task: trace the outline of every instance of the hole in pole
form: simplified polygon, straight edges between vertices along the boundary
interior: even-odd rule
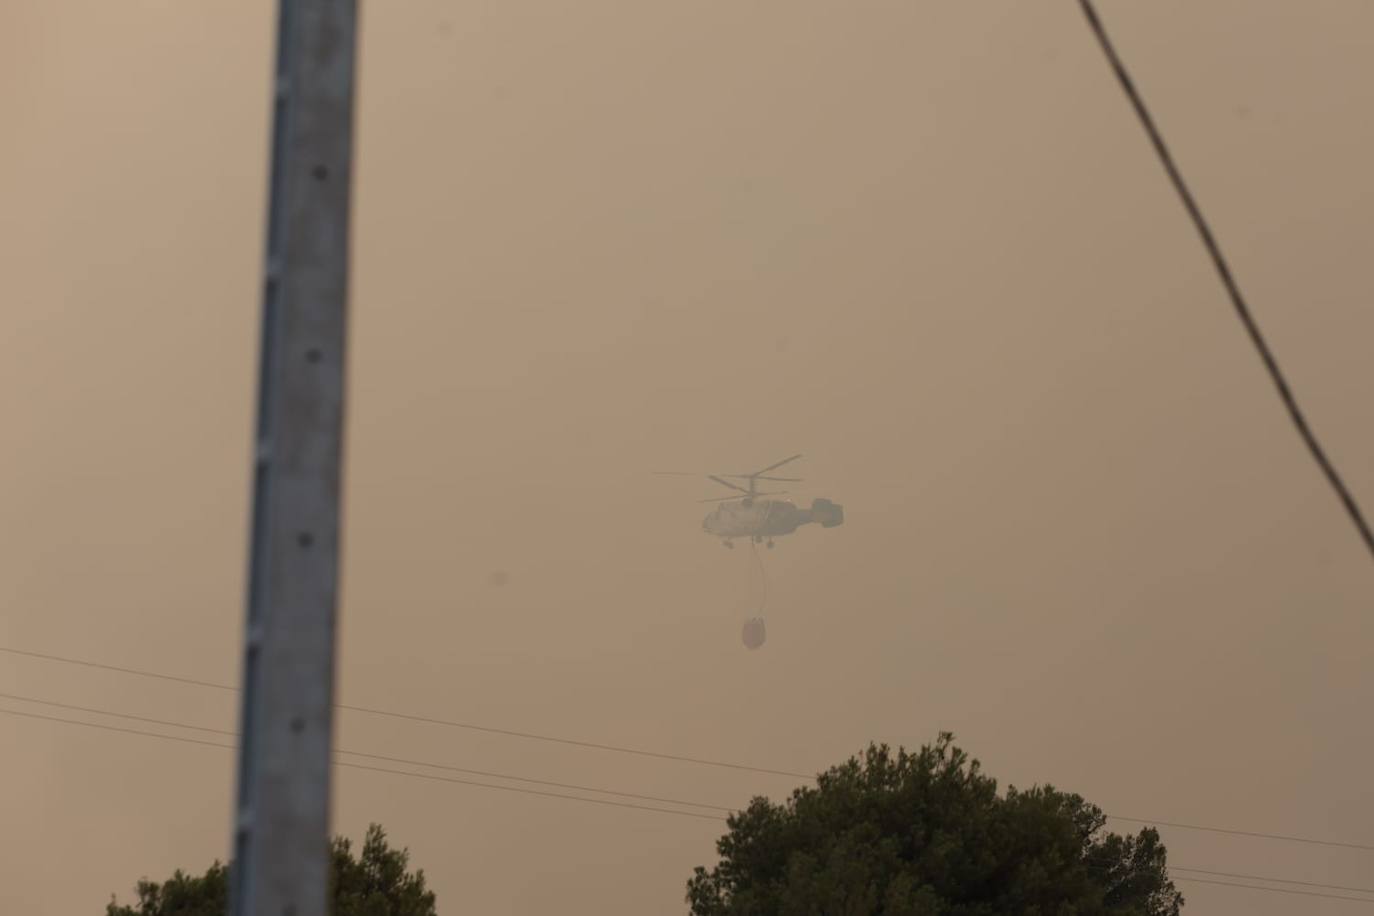
[[[313,347],[306,350],[305,355],[305,359],[312,364],[316,364],[320,362],[322,358],[322,351],[318,348]]]
[[[312,533],[304,530],[297,535],[297,540],[299,545],[304,548],[307,548],[312,546],[314,542],[314,537]]]
[[[313,168],[311,173],[316,180],[323,181],[329,176],[329,170],[324,164],[318,164]]]

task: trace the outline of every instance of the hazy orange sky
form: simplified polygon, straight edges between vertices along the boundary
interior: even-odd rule
[[[948,728],[1003,783],[1053,782],[1123,815],[1374,844],[1370,761],[1374,575],[1356,536],[1299,441],[1073,2],[681,3],[373,1],[362,8],[340,701],[509,728],[811,773],[877,740],[916,746]],[[0,0],[0,564],[0,645],[224,682],[238,680],[274,4]],[[1374,240],[1374,6],[1361,0],[1105,2],[1101,8],[1313,421],[1358,496],[1374,506],[1371,244]],[[0,912],[92,915],[141,877],[202,868],[228,851],[233,755],[225,751],[0,714]],[[335,780],[335,829],[356,838],[378,820],[427,872],[444,914],[677,913],[692,865],[712,863],[721,824],[344,769]],[[793,782],[343,713],[340,747],[730,806]],[[768,644],[748,653],[738,633],[752,597],[748,550],[726,551],[699,529],[709,482],[650,477],[653,468],[741,472],[801,451],[799,501],[825,495],[846,506],[844,527],[802,530],[768,553]],[[234,694],[0,655],[0,692],[234,729]],[[1368,887],[1372,854],[1163,829],[1174,865]],[[1343,913],[1350,904],[1181,882],[1190,913]],[[129,724],[0,698],[0,709]]]

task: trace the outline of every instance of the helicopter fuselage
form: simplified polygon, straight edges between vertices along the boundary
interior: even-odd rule
[[[810,509],[800,508],[789,500],[759,499],[741,499],[722,503],[703,520],[703,530],[710,535],[722,538],[745,537],[757,539],[778,537],[792,533],[805,524],[818,523],[826,527],[833,527],[843,523],[842,508],[826,500],[817,500]]]
[[[726,501],[703,519],[703,530],[711,535],[724,538],[737,537],[775,537],[792,533],[801,525],[810,521],[810,512],[799,508],[789,500],[757,500]]]

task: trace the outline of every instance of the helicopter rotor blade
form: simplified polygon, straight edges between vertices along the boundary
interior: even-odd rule
[[[707,475],[708,479],[712,480],[729,488],[746,494],[752,492],[750,490],[732,483],[718,476],[712,475]]]
[[[784,465],[803,457],[802,454],[797,454],[790,457],[762,469],[752,474],[743,476],[758,477]]]
[[[715,503],[741,501],[750,498],[754,498],[768,496],[784,495],[787,491],[771,491],[763,493],[756,493],[745,496],[732,496],[715,498],[698,500],[699,503]]]

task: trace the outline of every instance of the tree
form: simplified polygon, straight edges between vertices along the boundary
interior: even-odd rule
[[[331,842],[329,895],[332,916],[436,916],[435,895],[427,890],[423,870],[408,872],[409,853],[406,849],[394,850],[387,845],[385,831],[375,823],[368,828],[359,859],[354,858],[350,841],[341,837]],[[228,868],[217,861],[201,876],[190,876],[178,870],[164,884],[143,880],[137,884],[138,902],[131,906],[122,906],[112,899],[105,916],[225,916],[228,904]]]
[[[1047,786],[998,794],[996,781],[982,774],[978,762],[953,745],[953,736],[943,732],[936,743],[915,753],[872,745],[862,755],[819,775],[816,786],[797,789],[783,805],[761,798],[728,819],[728,832],[716,843],[721,862],[709,871],[696,867],[686,898],[693,916],[986,916],[1005,914],[1084,916],[1177,916],[1184,901],[1166,875],[1166,851],[1153,828],[1128,837],[1103,832],[1106,819],[1098,807]]]

